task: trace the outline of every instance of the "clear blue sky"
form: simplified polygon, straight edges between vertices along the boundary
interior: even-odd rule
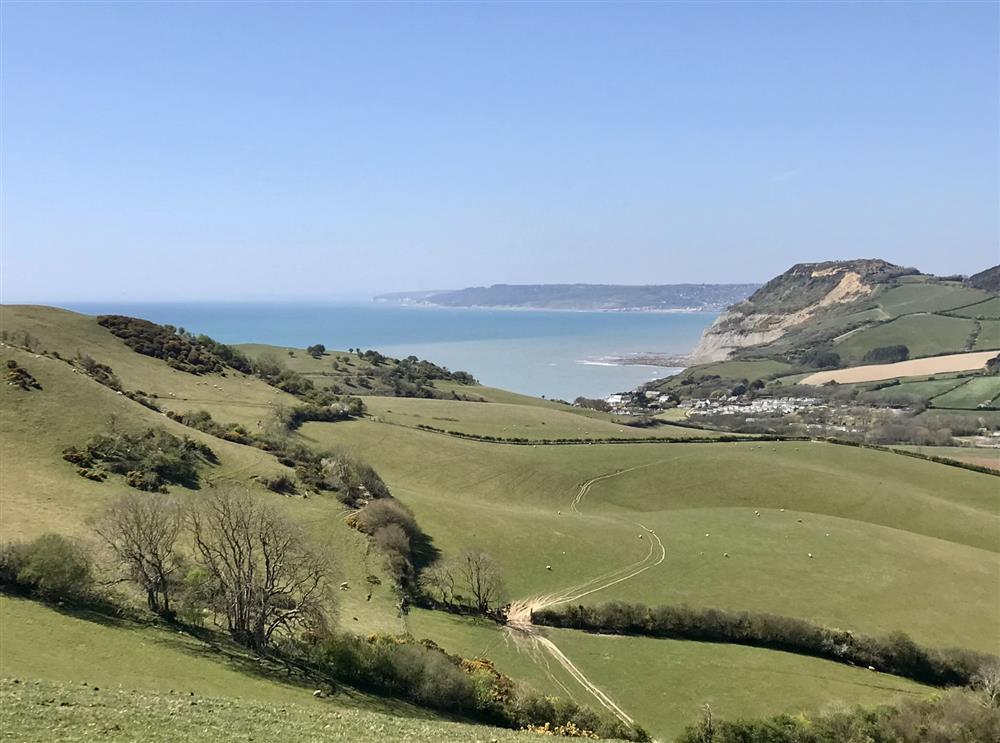
[[[879,256],[936,273],[970,273],[1000,261],[998,3],[976,3],[460,4],[2,3],[2,291],[4,300],[307,298],[504,282],[728,282],[765,280],[797,261]]]

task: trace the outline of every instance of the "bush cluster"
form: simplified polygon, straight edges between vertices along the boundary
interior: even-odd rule
[[[741,644],[799,653],[865,667],[935,685],[967,685],[980,669],[996,658],[964,649],[930,649],[919,646],[903,632],[896,632],[881,638],[857,635],[849,631],[822,627],[801,619],[765,614],[670,606],[649,607],[644,605],[614,602],[595,606],[571,606],[543,609],[532,616],[536,624],[598,632]]]
[[[339,634],[304,650],[309,660],[333,679],[375,692],[403,698],[428,707],[512,728],[546,725],[585,732],[589,731],[601,737],[640,741],[650,740],[644,730],[628,727],[609,715],[600,714],[567,700],[543,696],[496,670],[490,661],[481,659],[469,660],[447,654],[430,641],[416,642],[412,638],[378,635],[363,638],[347,634]]]
[[[51,533],[42,535],[29,542],[7,544],[0,547],[0,587],[7,591],[36,596],[49,600],[64,600],[75,601],[89,597],[93,587],[93,578],[91,562],[85,549],[77,542],[61,535]]]
[[[9,385],[16,386],[26,391],[37,390],[41,390],[42,386],[28,371],[19,366],[15,360],[11,359],[6,362],[6,370],[5,379]]]
[[[200,342],[190,334],[180,333],[173,326],[157,324],[146,320],[119,315],[99,315],[96,321],[123,341],[136,352],[163,360],[173,368],[193,374],[220,372],[228,365],[216,354],[215,349]]]
[[[81,354],[78,352],[77,357],[74,359],[75,365],[79,366],[89,376],[99,383],[116,391],[121,391],[122,389],[120,381],[114,373],[110,366],[97,361],[87,354]]]
[[[943,695],[927,699],[905,701],[898,707],[885,706],[873,709],[856,708],[850,711],[838,711],[812,716],[799,715],[795,716],[781,715],[768,719],[730,722],[713,720],[708,712],[700,722],[687,728],[676,743],[848,743],[856,741],[867,743],[981,743],[1000,740],[1000,710],[980,693],[966,690],[953,690]]]
[[[906,345],[898,344],[894,345],[873,348],[867,351],[863,357],[863,363],[869,363],[876,364],[901,362],[909,359],[909,350]]]
[[[113,429],[111,431],[94,435],[83,447],[70,447],[64,450],[63,459],[77,465],[79,474],[89,479],[102,480],[110,473],[123,475],[130,486],[147,491],[166,492],[166,485],[174,484],[192,488],[199,488],[199,468],[205,463],[215,463],[218,459],[209,447],[186,437],[179,438],[162,429],[153,428],[137,433]]]
[[[412,582],[415,576],[420,546],[426,542],[427,538],[418,525],[412,511],[405,505],[390,497],[386,495],[369,502],[349,519],[349,523],[360,531],[370,536],[381,552],[387,556],[390,567],[401,585],[412,587]]]

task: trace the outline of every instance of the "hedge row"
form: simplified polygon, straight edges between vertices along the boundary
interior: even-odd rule
[[[595,606],[569,606],[546,609],[533,613],[532,620],[536,624],[596,632],[740,644],[804,654],[888,673],[939,686],[963,685],[969,683],[980,669],[998,661],[996,657],[964,649],[930,649],[919,646],[904,633],[896,632],[881,638],[858,635],[846,630],[826,628],[801,619],[765,614],[671,606],[650,607],[640,604],[614,602]]]

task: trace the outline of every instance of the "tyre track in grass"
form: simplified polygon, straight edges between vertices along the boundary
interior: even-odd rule
[[[645,557],[629,565],[603,573],[589,580],[550,594],[539,595],[512,602],[508,609],[506,631],[513,642],[527,645],[529,655],[545,672],[549,677],[553,678],[548,661],[541,662],[544,653],[551,657],[591,696],[604,708],[626,725],[634,725],[634,719],[608,694],[591,681],[575,663],[565,655],[551,639],[543,635],[537,626],[532,623],[532,613],[556,605],[571,602],[634,578],[642,573],[663,563],[666,556],[665,546],[655,532],[639,522],[633,522],[651,537]],[[654,462],[600,475],[584,482],[579,488],[570,506],[575,513],[581,514],[580,505],[595,484],[640,469],[660,464],[668,460]]]

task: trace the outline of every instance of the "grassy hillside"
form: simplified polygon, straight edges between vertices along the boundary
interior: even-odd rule
[[[340,425],[306,424],[301,435],[317,444],[344,444],[370,459],[447,555],[476,544],[497,556],[504,564],[512,597],[545,593],[643,559],[649,548],[636,521],[666,537],[667,558],[662,566],[585,599],[593,602],[619,598],[653,603],[686,603],[790,614],[873,633],[903,627],[930,644],[994,647],[997,637],[989,619],[1000,609],[1000,589],[987,578],[1000,570],[1000,511],[994,478],[900,456],[826,444],[704,444],[517,447],[458,440],[363,420]],[[572,504],[584,481],[622,471],[592,486],[575,513]],[[912,604],[913,592],[950,598],[932,606]],[[948,604],[959,600],[970,609],[961,618],[950,618]],[[769,590],[761,593],[756,584],[760,575],[767,575]]]
[[[233,650],[229,645],[203,642],[185,634],[84,613],[63,613],[33,602],[0,596],[0,675],[0,727],[21,741],[90,740],[99,732],[102,740],[247,740],[249,735],[265,739],[296,734],[307,740],[352,741],[385,737],[418,741],[531,740],[527,735],[482,726],[445,722],[413,706],[344,689],[328,698],[313,698],[314,687],[287,677],[284,670]]]
[[[609,416],[587,417],[573,413],[565,406],[544,407],[509,403],[482,403],[446,400],[427,400],[370,397],[364,399],[368,413],[375,418],[386,423],[416,428],[421,426],[476,436],[537,440],[550,439],[621,439],[659,437],[686,438],[713,436],[718,434],[679,426],[664,425],[651,428],[639,428],[612,421]]]
[[[450,380],[433,380],[433,388],[447,398],[453,391],[484,402],[366,396],[368,417],[333,423],[307,422],[290,436],[319,452],[341,446],[371,463],[446,559],[472,547],[488,551],[503,567],[510,599],[551,595],[576,603],[622,600],[778,613],[875,635],[903,629],[923,644],[995,651],[1000,647],[995,621],[1000,609],[1000,505],[995,477],[894,454],[812,442],[647,443],[597,444],[589,438],[705,435],[679,426],[632,430],[601,413]],[[30,333],[33,350],[0,345],[0,365],[11,360],[38,380],[41,390],[0,385],[0,539],[29,538],[49,530],[94,539],[87,521],[128,488],[121,476],[98,483],[80,476],[61,454],[110,424],[131,430],[158,428],[211,447],[219,461],[201,468],[201,489],[170,486],[176,494],[195,500],[209,487],[226,484],[253,490],[299,523],[335,553],[339,625],[356,632],[406,632],[433,639],[449,651],[493,658],[502,671],[592,706],[598,698],[548,652],[525,646],[495,625],[419,610],[400,617],[384,556],[343,520],[345,509],[332,495],[282,496],[267,491],[261,478],[293,473],[271,454],[187,428],[163,414],[205,409],[218,420],[263,427],[276,410],[301,404],[299,399],[238,371],[192,375],[131,349],[91,318],[48,308],[0,308],[2,330]],[[184,739],[200,726],[238,730],[250,718],[267,731],[282,707],[303,706],[296,723],[307,738],[322,728],[326,705],[356,706],[334,734],[437,740],[513,739],[515,735],[424,720],[366,719],[376,700],[344,692],[329,703],[311,699],[309,689],[262,673],[248,659],[221,655],[183,634],[57,612],[24,600],[0,599],[0,674],[53,683],[135,688],[98,705],[124,705],[145,735]],[[918,685],[814,659],[763,650],[695,643],[587,636],[561,631],[546,634],[586,678],[659,736],[671,735],[690,721],[705,701],[727,716],[814,709],[827,699],[870,704],[922,691]],[[2,690],[22,706],[4,712],[27,736],[74,735],[97,714],[77,702],[76,686],[42,687],[50,698],[66,694],[73,714],[31,723],[27,712],[41,704],[33,687]],[[127,393],[141,390],[164,410],[159,413],[100,383],[69,361],[79,353],[111,367]],[[954,376],[921,382],[937,396],[971,400],[990,392],[979,379]],[[567,445],[503,445],[420,430],[421,425],[485,436],[579,439]],[[170,688],[212,698],[212,722],[195,710],[170,722]],[[333,359],[286,353],[289,367],[327,383]],[[791,368],[777,361],[739,361],[717,365],[730,373],[747,373],[753,363],[779,375]],[[414,709],[388,702],[389,711],[420,717]],[[382,579],[368,598],[367,575]],[[355,356],[350,367],[364,376],[363,362]]]
[[[547,630],[548,635],[599,687],[608,690],[661,739],[669,739],[697,719],[704,704],[711,704],[715,714],[728,719],[823,709],[831,704],[888,703],[900,697],[927,694],[927,687],[895,677],[792,654],[731,645],[595,635],[564,630]],[[414,636],[432,636],[459,652],[490,657],[501,667],[557,694],[581,693],[571,675],[556,662],[536,664],[537,649],[533,650],[530,642],[516,640],[486,624],[433,612],[415,611],[407,621]],[[758,692],[767,688],[766,699]]]

